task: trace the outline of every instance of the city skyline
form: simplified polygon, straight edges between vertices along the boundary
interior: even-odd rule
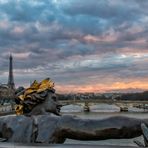
[[[83,92],[130,92],[143,91],[148,90],[148,23],[148,0],[142,0],[140,1],[136,0],[77,0],[31,0],[27,1],[23,0],[0,0],[0,66],[0,83],[7,83],[8,79],[9,57],[10,53],[12,54],[14,61],[14,79],[16,86],[29,86],[35,79],[39,81],[49,76],[55,83],[55,88],[57,93]]]

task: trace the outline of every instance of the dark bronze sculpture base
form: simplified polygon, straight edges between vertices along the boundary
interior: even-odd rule
[[[13,116],[6,116],[0,117],[0,132],[1,138],[6,139],[4,140],[8,142],[25,143],[54,143],[64,143],[65,139],[67,138],[81,140],[99,140],[112,139],[133,138],[142,135],[141,124],[142,123],[148,124],[148,120],[146,118],[146,120],[124,117],[111,117],[106,119],[96,120],[81,119],[76,117],[70,116],[58,116],[42,115],[27,117],[23,115],[19,116]]]

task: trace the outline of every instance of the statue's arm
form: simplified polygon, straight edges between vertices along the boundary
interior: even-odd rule
[[[59,124],[60,129],[63,137],[66,138],[81,140],[99,140],[112,139],[131,138],[139,136],[142,134],[141,128],[140,127],[141,123],[148,123],[147,120],[137,119],[125,117],[111,117],[106,119],[96,120],[81,119],[76,117],[68,116],[63,116],[60,121]]]

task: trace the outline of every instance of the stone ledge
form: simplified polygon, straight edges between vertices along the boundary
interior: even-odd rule
[[[77,144],[26,144],[14,143],[0,142],[0,148],[38,148],[36,147],[45,148],[77,148],[75,147],[84,148],[139,148],[135,146],[117,146],[109,145],[105,146],[101,145],[93,145]]]

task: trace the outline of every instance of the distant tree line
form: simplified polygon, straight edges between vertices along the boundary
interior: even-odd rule
[[[61,100],[75,100],[73,99],[77,100],[81,100],[92,99],[96,100],[94,99],[101,99],[105,100],[108,99],[105,95],[97,96],[93,95],[95,96],[89,96],[85,95],[87,96],[83,95],[85,96],[81,96],[74,94],[76,95],[64,94],[57,94],[58,99]]]
[[[148,91],[144,91],[146,92],[138,93],[131,93],[121,94],[114,97],[115,94],[108,96],[108,97],[103,94],[102,95],[86,96],[80,96],[76,94],[70,95],[72,94],[57,94],[58,99],[61,100],[75,100],[73,99],[78,100],[83,100],[90,99],[99,100],[97,99],[102,100],[108,100],[106,99],[110,100],[108,99],[112,100],[114,98],[116,100],[139,100],[144,101],[148,100]]]
[[[121,97],[120,97],[116,99],[127,100],[139,100],[143,101],[142,100],[144,101],[148,100],[148,91],[144,91],[146,92],[138,93],[132,93],[122,94]]]

